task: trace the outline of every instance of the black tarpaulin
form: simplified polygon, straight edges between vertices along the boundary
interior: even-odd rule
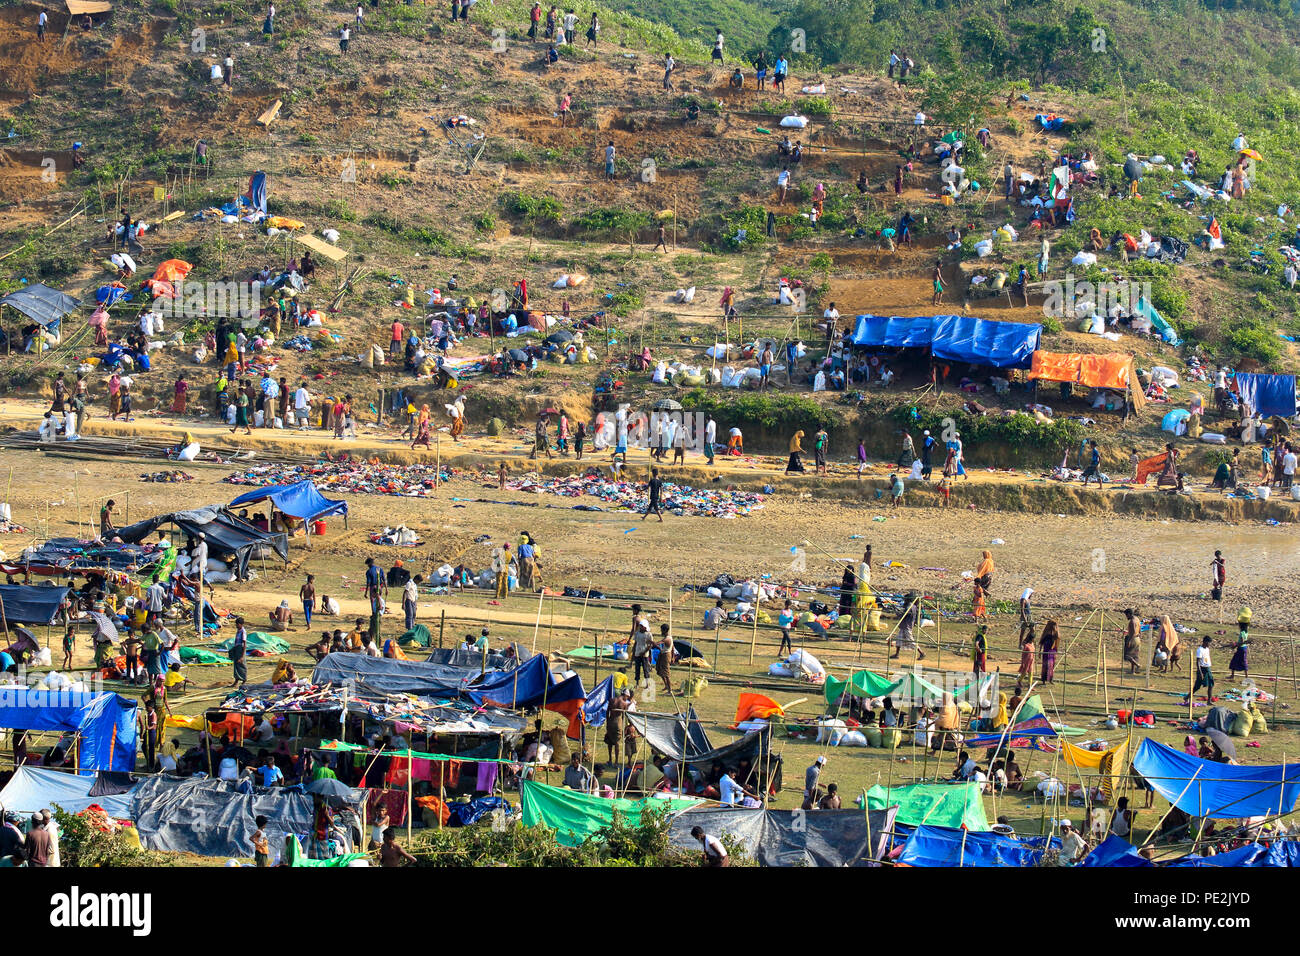
[[[869,865],[884,853],[897,808],[870,811],[869,816],[860,810],[821,810],[813,811],[730,808],[701,806],[685,811],[672,819],[669,838],[675,847],[700,852],[701,844],[691,836],[691,829],[696,825],[712,836],[728,835],[742,844],[750,858],[765,866],[798,866],[841,867]]]
[[[293,834],[305,842],[310,837],[313,817],[312,796],[294,790],[253,787],[250,793],[239,793],[234,782],[210,779],[179,778],[162,775],[145,778],[136,787],[131,796],[131,814],[145,849],[169,852],[187,852],[205,856],[250,857],[253,853],[252,837],[257,828],[254,818],[263,814],[268,820],[266,831],[272,850],[282,847],[286,835]]]
[[[288,562],[288,540],[286,534],[265,532],[244,521],[222,506],[216,505],[195,510],[159,515],[118,530],[117,535],[125,542],[138,543],[164,526],[171,525],[183,534],[197,539],[200,533],[205,535],[211,558],[221,559],[223,555],[234,555],[239,577],[246,576],[249,560],[267,548]]]

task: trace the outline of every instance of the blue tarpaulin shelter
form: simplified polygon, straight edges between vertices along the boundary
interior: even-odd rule
[[[1042,329],[1040,324],[985,320],[969,316],[941,316],[936,318],[931,349],[935,357],[955,361],[960,361],[997,368],[1031,368],[1032,354],[1039,346]]]
[[[1243,403],[1249,406],[1255,413],[1265,416],[1279,416],[1287,418],[1294,416],[1297,410],[1296,397],[1296,380],[1294,375],[1237,373],[1235,377],[1235,388]]]
[[[1211,856],[1190,855],[1177,859],[1168,865],[1175,867],[1230,867],[1234,868],[1283,867],[1300,866],[1300,843],[1289,840],[1281,840],[1267,846],[1260,844],[1250,844],[1222,853]]]
[[[932,341],[933,317],[889,317],[870,315],[858,315],[850,344],[864,347],[883,348],[929,347]]]
[[[465,683],[479,674],[479,670],[426,662],[370,657],[363,654],[339,652],[329,654],[319,660],[312,673],[312,684],[356,682],[361,688],[384,694],[414,694],[438,698],[458,698]]]
[[[918,827],[908,839],[897,861],[900,864],[923,867],[951,867],[958,866],[991,867],[997,866],[1020,867],[1036,866],[1043,855],[1044,849],[1041,839],[1032,843],[990,832],[975,832],[963,829],[924,825]]]
[[[908,317],[859,315],[850,341],[855,346],[873,348],[929,348],[935,357],[1001,368],[1029,368],[1041,338],[1042,327],[1038,324],[988,320],[969,316],[932,316]]]
[[[230,502],[229,509],[269,499],[276,509],[288,516],[309,522],[315,519],[335,514],[348,515],[348,504],[344,501],[327,499],[321,495],[310,478],[286,485],[271,485],[246,492]]]
[[[10,780],[0,792],[0,803],[7,811],[28,814],[57,806],[69,813],[80,813],[92,804],[101,806],[110,818],[130,819],[130,790],[120,793],[94,793],[98,779],[95,775],[78,775],[55,769],[23,765],[17,768]]]
[[[100,771],[130,771],[134,769],[138,739],[136,716],[138,702],[113,693],[95,694],[88,692],[35,690],[20,687],[0,688],[0,727],[17,730],[75,732],[79,735],[76,751],[76,765],[81,772]]]
[[[1300,764],[1242,766],[1203,760],[1146,738],[1134,757],[1132,765],[1160,795],[1190,816],[1206,816],[1219,819],[1274,815],[1291,811],[1300,797]]]
[[[1137,849],[1127,839],[1111,834],[1087,855],[1080,865],[1084,867],[1149,867],[1155,864],[1141,856]]]
[[[68,592],[70,588],[30,585],[0,585],[0,606],[3,610],[4,620],[8,623],[43,625],[49,625],[53,623],[61,603]]]

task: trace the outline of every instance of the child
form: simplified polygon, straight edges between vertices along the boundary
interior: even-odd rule
[[[790,630],[795,618],[791,600],[786,600],[783,608],[778,617],[778,623],[782,632],[781,642],[779,647],[778,654],[787,653],[792,653]]]
[[[941,478],[938,487],[942,500],[941,506],[945,508],[949,507],[952,484],[952,477],[946,470]]]
[[[985,593],[982,587],[978,583],[974,584],[972,607],[973,617],[977,622],[981,622],[987,619]]]
[[[858,463],[857,472],[857,480],[861,480],[862,474],[866,467],[867,463],[867,457],[864,442],[860,440],[857,451],[857,459]]]
[[[257,829],[253,835],[252,840],[255,853],[255,866],[260,867],[270,867],[269,841],[265,829],[268,822],[266,816],[260,815],[255,818]]]
[[[74,628],[69,625],[63,638],[63,670],[71,670],[73,665],[72,661],[73,657],[74,641]]]
[[[901,479],[895,474],[890,474],[891,490],[891,508],[899,506],[903,502],[904,489],[904,485]]]
[[[509,470],[508,464],[503,460],[498,467],[498,480],[499,490],[504,491],[506,488],[506,481]]]

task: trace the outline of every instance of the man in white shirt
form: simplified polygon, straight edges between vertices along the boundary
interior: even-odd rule
[[[704,450],[707,457],[707,463],[713,466],[715,456],[714,445],[716,438],[717,424],[710,414],[708,417],[705,428],[705,446]]]
[[[724,773],[719,782],[720,801],[723,806],[731,807],[742,805],[746,792],[744,788],[728,773]]]
[[[45,11],[43,10],[39,13],[38,20],[38,40],[44,44],[46,30],[48,23],[48,17]]]
[[[422,575],[417,574],[407,581],[403,589],[403,606],[406,630],[410,631],[414,626],[415,622],[418,597],[418,585],[422,580]]]
[[[295,416],[299,430],[307,430],[310,413],[311,396],[304,381],[300,383],[294,394],[294,404]]]
[[[147,605],[148,611],[152,614],[161,614],[164,608],[164,602],[166,590],[164,586],[159,582],[155,582],[146,590]]]
[[[565,33],[565,39],[567,44],[572,45],[574,41],[577,19],[575,11],[569,10],[563,18],[563,25]]]
[[[784,167],[778,176],[777,183],[779,194],[779,201],[785,202],[790,185],[791,179],[791,175],[788,167]]]
[[[1061,848],[1059,852],[1058,862],[1059,866],[1069,866],[1079,864],[1087,854],[1088,846],[1086,842],[1074,829],[1071,821],[1067,819],[1062,821],[1060,825],[1061,835]]]
[[[828,329],[833,330],[838,329],[838,322],[840,318],[840,314],[836,308],[835,302],[831,302],[828,307],[824,312],[824,319],[826,319],[828,324]]]
[[[704,832],[702,828],[697,826],[692,828],[691,835],[701,843],[704,853],[704,865],[708,867],[729,867],[729,859],[726,849],[718,838]]]
[[[1291,487],[1297,466],[1297,455],[1288,445],[1288,449],[1283,458],[1283,465],[1284,487]]]
[[[1211,661],[1210,648],[1211,638],[1207,636],[1202,639],[1202,644],[1195,650],[1195,660],[1197,671],[1196,680],[1191,693],[1194,695],[1196,691],[1202,687],[1206,688],[1206,704],[1211,703],[1214,683],[1214,679],[1211,668]]]
[[[704,616],[704,627],[707,629],[718,629],[726,618],[726,614],[721,600],[718,600],[715,606],[707,611]]]

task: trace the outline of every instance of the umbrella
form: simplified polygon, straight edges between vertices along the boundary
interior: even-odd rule
[[[1126,177],[1132,181],[1139,181],[1142,177],[1142,162],[1135,157],[1130,156],[1125,162],[1123,168]]]
[[[325,777],[308,783],[303,789],[307,793],[332,798],[348,799],[352,797],[352,788],[334,778]]]
[[[1245,157],[1258,161],[1262,161],[1263,159],[1262,155],[1255,150],[1250,148],[1239,150],[1239,155]]]
[[[527,363],[529,359],[528,355],[523,350],[517,349],[511,349],[507,351],[509,356],[514,362]]]
[[[652,405],[652,411],[679,411],[683,410],[683,406],[675,400],[670,398],[661,398]]]
[[[1210,729],[1206,731],[1206,735],[1222,752],[1227,757],[1233,759],[1237,759],[1237,754],[1235,746],[1229,736],[1222,731],[1214,729]]]
[[[545,341],[554,344],[567,344],[573,340],[573,335],[566,330],[559,330],[546,337]]]

